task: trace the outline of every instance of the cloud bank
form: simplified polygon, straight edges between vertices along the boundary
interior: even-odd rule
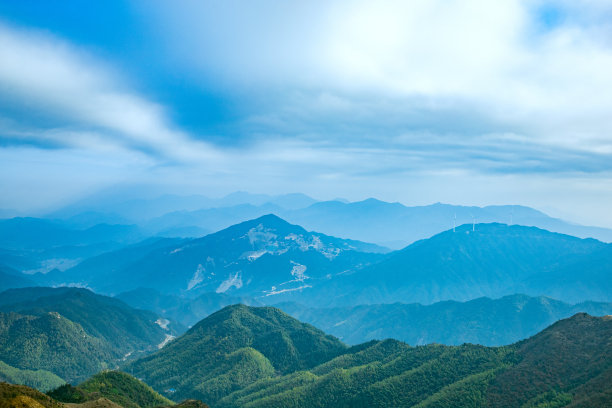
[[[73,195],[90,185],[132,179],[219,193],[240,189],[267,192],[301,190],[317,196],[360,198],[371,195],[420,204],[435,200],[485,205],[503,200],[576,213],[597,207],[592,200],[612,196],[612,123],[608,118],[612,108],[612,7],[604,1],[397,1],[279,2],[262,0],[251,2],[182,2],[180,7],[164,2],[135,1],[129,4],[139,18],[141,48],[149,63],[117,56],[107,61],[95,47],[79,44],[79,36],[64,38],[42,28],[5,22],[0,25],[0,154],[5,157],[0,183],[8,187],[26,157],[30,160],[29,184],[40,178],[51,184],[75,172],[91,176],[74,183]],[[180,91],[187,88],[209,102],[200,106]],[[44,171],[57,159],[67,165],[58,173]],[[29,196],[25,190],[20,198],[0,205],[21,205]],[[119,67],[129,62],[138,65],[126,75]],[[152,65],[156,74],[148,77]]]

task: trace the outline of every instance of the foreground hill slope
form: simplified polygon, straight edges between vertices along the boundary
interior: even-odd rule
[[[22,370],[0,361],[0,381],[15,384],[26,385],[40,391],[45,392],[65,384],[65,381],[56,375],[46,370]]]
[[[451,347],[436,345],[414,347],[392,340],[373,342],[351,348],[346,353],[312,369],[275,378],[264,379],[224,398],[215,407],[397,407],[401,406],[432,407],[608,407],[612,402],[612,318],[595,318],[582,313],[550,327],[534,337],[512,346],[497,348],[469,345]]]
[[[521,405],[543,397],[549,389],[563,392],[572,397],[571,406],[592,406],[587,401],[612,403],[612,316],[596,318],[580,312],[571,318],[560,321],[529,339],[515,345],[518,363],[498,375],[491,384],[488,393],[488,403],[494,407],[509,407]]]
[[[128,365],[125,369],[173,399],[196,398],[213,404],[219,399],[260,379],[311,368],[344,352],[346,346],[336,339],[307,324],[301,323],[275,308],[235,305],[226,307],[203,320],[181,337],[172,342],[158,352]]]
[[[103,371],[90,378],[76,387],[67,384],[48,393],[48,395],[59,401],[67,403],[83,403],[87,401],[93,401],[103,398],[107,399],[125,408],[150,408],[162,406],[173,405],[174,403],[156,392],[150,387],[141,381],[128,374],[118,371]]]
[[[309,308],[293,303],[275,305],[299,320],[313,325],[349,344],[357,344],[375,339],[392,338],[414,345],[437,343],[449,345],[457,345],[468,343],[497,346],[510,344],[534,335],[560,319],[566,318],[580,312],[585,312],[594,316],[612,315],[612,303],[590,302],[571,304],[545,297],[532,297],[516,294],[497,299],[483,298],[475,299],[467,302],[445,301],[429,305],[396,303],[392,304],[365,305],[331,308]]]
[[[0,408],[63,408],[63,404],[56,401],[41,392],[26,386],[9,384],[4,382],[0,382]]]
[[[5,408],[138,408],[168,407],[172,406],[178,408],[209,408],[206,404],[196,400],[187,400],[177,404],[161,396],[145,384],[130,375],[116,371],[105,371],[98,374],[76,387],[66,384],[50,392],[46,395],[38,391],[26,386],[9,384],[0,382],[0,407]]]

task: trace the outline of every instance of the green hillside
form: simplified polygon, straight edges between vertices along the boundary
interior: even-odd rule
[[[113,360],[114,352],[110,346],[102,340],[89,335],[79,324],[75,323],[55,312],[51,312],[38,316],[23,315],[15,313],[0,313],[0,359],[10,365],[22,369],[41,369],[50,371],[71,382],[78,381],[86,378],[90,375],[107,367],[107,362]]]
[[[43,392],[50,390],[65,384],[65,381],[56,375],[46,370],[24,370],[13,367],[1,361],[0,362],[0,381],[15,384],[28,386],[39,390]]]
[[[0,311],[34,315],[43,315],[50,312],[55,312],[80,325],[89,335],[105,341],[109,346],[114,358],[121,358],[126,354],[138,351],[152,350],[165,339],[167,331],[155,323],[159,316],[151,312],[135,309],[117,299],[95,294],[87,289],[75,288],[55,288],[37,287],[31,288],[14,289],[3,292],[0,297]]]
[[[609,407],[612,401],[612,318],[595,318],[582,313],[553,325],[536,336],[512,346],[495,348],[474,345],[450,346],[433,345],[414,347],[392,340],[378,341],[354,347],[346,353],[312,369],[274,378],[263,379],[220,400],[214,407],[301,407],[440,407]]]
[[[178,405],[162,397],[140,381],[124,373],[112,371],[99,373],[78,387],[73,387],[67,384],[51,392],[46,395],[28,386],[8,384],[0,381],[0,408],[151,408],[155,407],[164,408],[208,408],[208,405],[196,400],[186,400]],[[80,387],[85,387],[90,391],[83,391]],[[78,394],[82,398],[73,398]]]
[[[594,406],[598,405],[585,405],[579,401],[600,399],[612,405],[612,317],[596,318],[583,313],[557,323],[533,337],[515,345],[518,362],[495,378],[489,390],[488,401],[491,407],[511,407],[528,403],[535,406],[534,401],[556,397],[549,391],[559,391],[572,396],[576,401],[571,405]]]
[[[21,385],[16,385],[0,382],[0,408],[63,408],[62,404],[54,400],[41,392],[27,386]]]
[[[115,367],[127,358],[155,351],[170,332],[161,326],[163,322],[152,312],[134,309],[119,300],[95,294],[89,290],[76,288],[54,288],[37,287],[10,290],[0,293],[0,360],[20,369],[47,370],[72,383],[81,381],[101,370]]]
[[[333,407],[547,407],[578,406],[605,407],[612,403],[612,331],[612,317],[598,318],[579,314],[555,324],[529,339],[509,346],[491,347],[469,344],[446,346],[434,344],[414,347],[396,340],[373,341],[348,348],[334,338],[296,320],[274,308],[260,308],[238,305],[227,307],[203,320],[183,336],[155,354],[129,364],[125,369],[146,381],[171,399],[199,398],[216,408]]]
[[[311,368],[344,352],[346,347],[338,340],[309,325],[299,322],[277,309],[265,307],[260,308],[235,305],[225,308],[204,319],[185,334],[156,353],[128,365],[123,369],[133,374],[174,400],[196,398],[212,404],[221,398],[261,379]]]
[[[93,401],[103,398],[107,399],[125,408],[150,408],[175,404],[173,402],[155,392],[152,388],[128,374],[118,371],[105,371],[97,374],[87,380],[76,387],[68,385],[63,386],[48,393],[52,397],[57,400],[68,403],[82,403],[88,401]]]

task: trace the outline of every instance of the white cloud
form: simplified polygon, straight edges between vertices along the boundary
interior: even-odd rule
[[[593,152],[611,152],[612,123],[607,118],[612,108],[612,57],[611,24],[604,18],[612,9],[606,1],[553,2],[517,0],[416,0],[348,1],[334,2],[313,1],[287,3],[279,7],[277,2],[258,1],[239,8],[236,3],[188,2],[181,8],[162,6],[151,23],[165,27],[162,36],[170,54],[192,68],[192,74],[208,86],[221,84],[239,91],[258,89],[273,96],[275,89],[302,91],[313,98],[309,105],[324,103],[336,109],[351,109],[355,117],[372,107],[363,104],[363,95],[370,95],[373,100],[393,99],[397,104],[391,115],[402,109],[409,113],[416,109],[438,115],[441,123],[453,108],[468,121],[486,119],[500,132],[519,131],[533,142]],[[268,114],[257,113],[256,118],[269,120],[269,130],[274,133],[274,122],[301,121],[308,104],[286,98],[287,93],[280,95]],[[556,25],[546,26],[540,14],[543,7],[557,8],[562,16]],[[329,119],[329,113],[314,109],[308,118],[313,128]],[[389,112],[380,112],[379,122],[387,121]],[[350,102],[338,105],[342,97]]]
[[[22,31],[0,25],[0,90],[4,98],[10,98],[14,105],[21,103],[24,108],[30,110],[33,117],[38,112],[43,112],[66,124],[56,129],[44,130],[29,127],[24,123],[17,123],[19,129],[4,129],[4,135],[24,140],[28,139],[74,147],[86,146],[90,148],[113,146],[145,151],[166,159],[175,160],[209,160],[216,156],[214,150],[203,142],[193,140],[185,133],[173,128],[166,120],[163,107],[129,91],[113,72],[101,62],[61,41],[47,35]],[[12,121],[4,121],[5,128],[7,123],[15,125]]]

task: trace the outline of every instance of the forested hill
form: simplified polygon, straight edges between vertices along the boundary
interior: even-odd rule
[[[277,309],[238,305],[227,307],[203,320],[183,336],[155,354],[130,364],[124,368],[144,380],[170,399],[201,398],[213,407],[397,407],[401,406],[436,407],[524,407],[566,406],[604,406],[612,402],[612,397],[606,390],[612,389],[612,318],[579,314],[555,324],[533,337],[510,346],[490,347],[467,344],[456,346],[432,345],[413,347],[396,340],[373,341],[348,348],[337,340],[290,317]],[[566,405],[545,405],[562,402]]]
[[[302,323],[277,309],[268,307],[250,307],[242,305],[233,305],[225,308],[204,319],[182,336],[169,344],[157,353],[128,365],[124,369],[146,382],[172,399],[197,398],[214,405],[216,401],[261,379],[308,369],[325,362],[345,351],[346,346],[338,340],[307,324]]]
[[[439,408],[474,407],[585,407],[612,407],[612,317],[596,318],[581,313],[552,326],[532,338],[508,347],[492,348],[467,344],[460,346],[433,345],[414,347],[393,340],[377,341],[354,347],[344,354],[312,369],[257,382],[222,399],[215,407],[262,407],[399,407]]]
[[[22,370],[46,370],[70,382],[79,382],[103,369],[115,367],[127,358],[156,350],[172,332],[162,326],[166,323],[152,312],[134,309],[120,300],[95,294],[89,290],[77,288],[52,288],[36,287],[30,288],[13,289],[0,293],[0,360],[13,367]]]

